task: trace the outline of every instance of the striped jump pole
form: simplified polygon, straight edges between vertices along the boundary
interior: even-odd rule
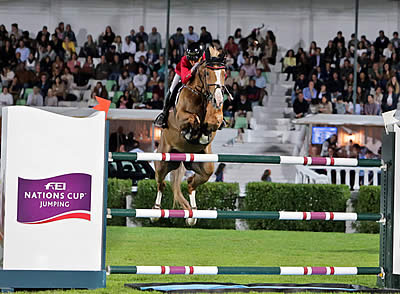
[[[228,267],[206,266],[108,266],[107,271],[108,274],[132,274],[155,275],[383,275],[383,270],[379,267]]]
[[[232,211],[210,210],[178,210],[156,209],[107,209],[107,217],[110,218],[113,216],[122,217],[149,218],[185,218],[208,219],[258,219],[281,220],[295,220],[299,221],[306,220],[341,221],[378,221],[382,220],[381,214],[375,213],[353,213],[331,212],[301,212],[279,211]]]
[[[254,163],[271,164],[294,165],[315,165],[361,167],[382,167],[382,161],[378,159],[337,158],[319,157],[284,156],[247,155],[233,154],[204,154],[182,153],[135,153],[127,152],[123,153],[113,152],[109,154],[109,161],[118,160],[151,161],[173,161],[196,162],[217,162],[240,163]]]

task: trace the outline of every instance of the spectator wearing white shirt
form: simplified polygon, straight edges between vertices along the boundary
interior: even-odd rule
[[[194,28],[193,26],[189,26],[188,28],[189,32],[185,34],[185,41],[186,45],[190,44],[191,43],[196,42],[200,39],[199,38],[198,34],[194,32]]]
[[[15,75],[16,74],[12,71],[11,71],[9,67],[4,67],[3,70],[2,74],[0,75],[1,81],[2,86],[5,87],[9,86],[11,83]]]
[[[26,105],[33,106],[43,106],[43,96],[40,94],[39,89],[39,88],[35,86],[33,89],[33,93],[29,94]]]
[[[125,41],[122,46],[123,59],[128,59],[129,55],[134,55],[136,52],[136,43],[131,41],[131,40],[130,36],[126,36],[128,37],[125,37]]]
[[[3,87],[2,92],[0,95],[0,104],[3,105],[13,105],[13,99],[12,95],[8,92],[8,88],[7,87]]]
[[[139,73],[136,75],[135,76],[133,82],[135,87],[138,88],[140,96],[141,95],[143,95],[146,89],[147,81],[147,77],[144,73],[144,69],[143,67],[139,67]]]
[[[16,53],[20,53],[20,59],[23,63],[24,62],[28,59],[30,52],[29,48],[25,47],[24,41],[21,40],[19,43],[19,47],[16,49]]]
[[[45,105],[48,106],[57,106],[58,102],[58,99],[56,95],[55,97],[53,90],[51,89],[49,89],[47,93],[47,95],[45,99]]]
[[[139,44],[139,51],[136,52],[135,57],[135,62],[139,63],[141,55],[142,56],[144,56],[146,61],[147,59],[147,51],[145,49],[144,44],[143,42]]]
[[[391,59],[392,57],[392,55],[395,51],[392,44],[390,42],[387,47],[383,51],[383,56],[387,59]]]

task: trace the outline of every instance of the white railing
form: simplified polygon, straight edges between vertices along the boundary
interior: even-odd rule
[[[359,190],[360,186],[360,177],[362,180],[362,185],[369,185],[378,186],[378,177],[381,171],[380,167],[349,167],[327,166],[296,166],[296,183],[332,183],[332,174],[334,174],[335,182],[339,184],[343,182],[341,177],[344,177],[344,182],[347,186],[351,187],[351,172],[354,172],[354,179],[353,190]],[[313,170],[325,170],[327,174],[323,175],[317,173]],[[370,177],[371,174],[372,180]],[[325,182],[321,182],[325,180]]]
[[[306,166],[296,166],[296,174],[295,183],[314,184],[326,184],[330,183],[330,180],[329,180],[327,175],[319,174],[314,171]]]

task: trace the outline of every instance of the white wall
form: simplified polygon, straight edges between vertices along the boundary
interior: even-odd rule
[[[274,31],[279,45],[285,48],[301,46],[308,47],[311,40],[317,40],[319,46],[324,48],[328,40],[334,37],[338,30],[342,30],[347,40],[354,29],[354,11],[353,0],[343,0],[326,1],[318,0],[250,0],[246,1],[236,0],[222,0],[218,1],[202,0],[171,0],[171,32],[174,32],[177,26],[182,26],[185,32],[189,24],[194,25],[195,31],[199,32],[201,26],[205,25],[214,37],[219,37],[223,44],[226,39],[237,27],[241,27],[245,35],[253,28],[265,23],[265,30],[270,29]],[[121,0],[117,1],[91,0],[78,1],[74,0],[56,0],[6,1],[2,0],[0,4],[0,23],[4,23],[8,30],[13,22],[19,23],[21,28],[36,33],[44,25],[48,25],[52,32],[59,21],[72,24],[73,29],[77,35],[79,44],[85,40],[87,33],[91,33],[95,38],[107,25],[111,25],[114,31],[123,36],[129,33],[131,28],[137,29],[141,24],[145,25],[146,31],[150,31],[152,26],[156,26],[164,38],[166,29],[166,0],[160,0]],[[394,30],[398,30],[400,19],[400,5],[397,1],[381,0],[360,0],[359,33],[366,34],[369,39],[375,39],[379,29],[383,29],[390,37]]]

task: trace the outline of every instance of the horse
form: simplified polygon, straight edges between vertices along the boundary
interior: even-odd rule
[[[157,151],[161,153],[195,153],[212,154],[211,145],[217,131],[223,123],[223,92],[225,88],[225,72],[224,55],[214,48],[210,47],[205,51],[206,59],[199,64],[191,80],[181,88],[175,107],[171,109],[168,118],[168,128],[163,129]],[[174,206],[178,203],[182,209],[189,210],[197,209],[195,196],[197,187],[208,181],[214,170],[214,164],[210,162],[171,162],[161,161],[155,163],[155,176],[157,184],[157,196],[153,209],[161,209],[161,201],[165,185],[164,178],[171,171],[171,184],[174,197]],[[187,179],[190,203],[183,196],[180,185],[185,172],[185,168],[196,173]],[[187,225],[195,225],[196,219],[186,219]]]

